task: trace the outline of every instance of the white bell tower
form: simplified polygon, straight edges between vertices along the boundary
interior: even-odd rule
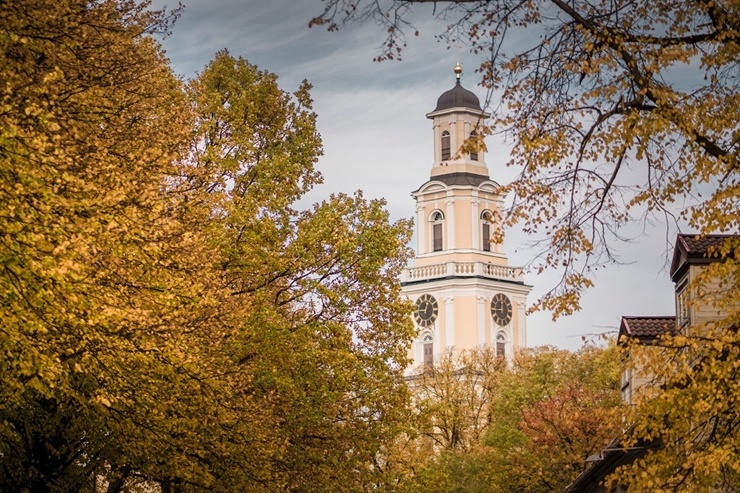
[[[429,180],[411,194],[416,201],[417,253],[411,266],[403,271],[402,290],[417,306],[413,317],[419,333],[411,348],[412,370],[424,364],[432,364],[441,354],[487,346],[495,348],[497,354],[509,358],[517,349],[526,346],[526,298],[532,288],[524,283],[522,269],[509,266],[501,244],[491,240],[501,229],[500,216],[505,203],[499,184],[490,179],[483,151],[462,152],[460,148],[469,137],[475,137],[478,126],[489,114],[482,110],[475,94],[463,88],[460,82],[462,69],[458,63],[455,67],[456,85],[440,96],[435,109],[425,116],[433,121],[434,159]]]

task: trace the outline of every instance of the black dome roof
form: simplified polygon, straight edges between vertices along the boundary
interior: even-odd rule
[[[438,98],[437,105],[434,112],[457,107],[462,107],[472,109],[478,111],[482,111],[478,97],[472,92],[462,87],[458,78],[456,85],[452,89],[445,92]]]

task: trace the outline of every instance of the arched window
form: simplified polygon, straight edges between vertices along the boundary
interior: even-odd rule
[[[450,133],[447,131],[443,131],[441,139],[441,160],[449,160],[451,156],[451,146]]]
[[[433,336],[428,333],[423,336],[423,365],[429,367],[433,366]]]
[[[431,214],[432,232],[432,251],[436,252],[443,250],[443,224],[444,216],[441,211],[436,211]]]
[[[505,358],[506,336],[504,332],[498,332],[496,339],[496,356],[501,358]]]
[[[481,219],[481,227],[482,235],[481,233],[482,243],[482,250],[487,252],[491,252],[491,225],[493,221],[493,215],[490,210],[486,210],[482,212],[480,219]]]
[[[470,139],[476,143],[476,148],[470,151],[470,159],[473,161],[478,161],[477,141],[476,136],[477,138],[477,134],[475,130],[473,130],[470,134]]]

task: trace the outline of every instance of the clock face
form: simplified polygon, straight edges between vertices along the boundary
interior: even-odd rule
[[[414,317],[417,324],[423,327],[429,327],[435,320],[438,313],[438,304],[433,296],[425,294],[417,299],[416,304],[416,310],[414,313]]]
[[[513,310],[512,309],[512,304],[509,298],[504,293],[498,293],[491,299],[491,314],[495,322],[500,326],[507,325],[511,320]]]

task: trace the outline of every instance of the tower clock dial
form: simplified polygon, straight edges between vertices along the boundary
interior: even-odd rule
[[[511,320],[513,310],[511,301],[504,293],[498,293],[491,299],[491,314],[495,322],[500,326],[507,325]]]
[[[428,294],[424,294],[417,299],[416,304],[416,310],[414,313],[414,317],[417,324],[423,327],[428,327],[435,321],[438,314],[438,304],[434,297]]]

